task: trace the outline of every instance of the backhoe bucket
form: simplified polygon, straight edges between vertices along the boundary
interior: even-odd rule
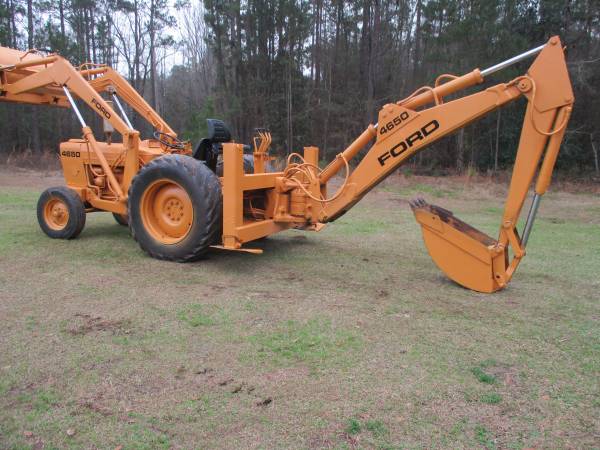
[[[438,206],[428,204],[422,198],[409,202],[416,219],[421,224],[424,241],[430,255],[439,268],[451,279],[457,283],[472,290],[486,293],[490,293],[501,289],[506,285],[504,277],[493,275],[500,273],[504,274],[507,264],[507,259],[504,249],[497,246],[497,241],[455,217],[453,213]]]

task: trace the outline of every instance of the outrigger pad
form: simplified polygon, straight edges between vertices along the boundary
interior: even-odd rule
[[[496,248],[497,241],[489,236],[455,217],[452,212],[438,206],[429,204],[424,200],[419,198],[409,202],[417,221],[421,224],[424,241],[430,255],[438,267],[452,280],[463,286],[476,291],[490,293],[502,288],[494,278],[493,263],[506,265],[506,258],[503,251],[499,253]]]

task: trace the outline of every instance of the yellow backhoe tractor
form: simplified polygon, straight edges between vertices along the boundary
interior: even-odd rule
[[[493,292],[506,287],[523,256],[540,200],[548,187],[574,100],[560,38],[552,37],[547,43],[487,69],[476,69],[462,76],[440,75],[433,86],[423,87],[399,102],[387,104],[379,112],[377,124],[371,125],[324,169],[319,168],[319,149],[311,146],[289,156],[284,171],[266,171],[271,135],[260,129],[254,140],[253,155],[244,155],[245,145],[234,142],[222,121],[209,120],[209,136],[194,147],[178,138],[172,129],[117,72],[107,66],[88,64],[75,68],[59,55],[0,48],[0,101],[53,105],[72,108],[82,127],[82,137],[60,144],[60,155],[66,186],[47,189],[39,198],[37,214],[41,228],[50,238],[75,238],[83,229],[87,212],[111,211],[119,222],[127,225],[142,249],[155,258],[184,262],[201,258],[210,247],[257,253],[262,251],[244,244],[289,228],[317,231],[344,214],[366,194],[414,154],[446,135],[519,98],[527,99],[523,127],[498,238],[492,238],[456,218],[451,212],[420,199],[411,203],[415,217],[421,225],[425,243],[434,261],[451,279],[468,288],[482,292]],[[512,64],[533,56],[538,56],[525,74],[470,95],[458,96],[459,91],[483,83],[488,76]],[[82,100],[105,121],[105,132],[114,130],[122,136],[121,142],[98,142],[78,109],[74,96]],[[154,139],[141,140],[139,132],[133,128],[119,99],[129,105],[155,129]],[[517,223],[531,183],[536,175],[535,193],[522,234],[517,231]],[[343,174],[343,182],[334,194],[328,193],[328,182],[337,174]],[[352,170],[349,163],[367,145],[369,149]],[[453,100],[443,100],[453,93]]]

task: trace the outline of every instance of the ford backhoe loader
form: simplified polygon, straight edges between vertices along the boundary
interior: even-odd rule
[[[73,238],[83,229],[86,212],[109,211],[128,227],[143,250],[155,258],[184,262],[201,258],[210,247],[261,254],[261,250],[245,244],[289,228],[316,231],[343,215],[367,193],[421,149],[497,109],[522,98],[527,101],[521,136],[497,240],[461,221],[448,211],[418,198],[410,203],[423,234],[425,243],[433,260],[452,280],[472,290],[491,293],[507,286],[523,256],[541,198],[549,184],[574,101],[560,38],[554,36],[545,44],[485,70],[476,69],[462,76],[440,75],[433,86],[422,87],[403,100],[385,105],[378,113],[378,123],[371,125],[324,169],[319,168],[319,148],[306,146],[301,153],[291,153],[282,172],[267,171],[271,136],[266,129],[257,130],[251,155],[244,153],[250,147],[233,141],[223,121],[209,119],[209,135],[195,147],[178,139],[175,133],[129,84],[110,67],[89,65],[74,68],[62,57],[0,48],[0,100],[71,107],[82,126],[82,139],[73,139],[60,145],[60,157],[67,186],[45,190],[38,203],[38,219],[44,232],[54,238]],[[98,142],[80,113],[72,96],[76,95],[122,136],[122,142]],[[488,76],[510,65],[535,56],[535,60],[525,74],[470,95],[459,96],[460,91],[483,83]],[[132,127],[118,98],[124,100],[154,127],[156,139],[140,140],[139,132]],[[535,192],[522,234],[516,228],[529,188],[537,174]],[[334,194],[329,192],[328,183],[335,175],[343,175],[343,182]],[[361,150],[371,146],[358,163],[353,161]]]

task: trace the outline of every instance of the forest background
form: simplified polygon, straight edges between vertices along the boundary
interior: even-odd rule
[[[567,47],[568,64],[575,92],[576,104],[557,167],[567,177],[597,178],[600,174],[598,149],[600,144],[600,4],[597,0],[310,0],[206,0],[202,2],[153,0],[148,1],[102,0],[0,0],[0,45],[25,50],[31,48],[58,52],[76,65],[89,61],[115,66],[182,137],[196,141],[206,133],[206,118],[223,118],[237,141],[249,143],[255,127],[268,127],[274,135],[273,152],[282,156],[312,144],[321,148],[323,158],[329,160],[355,138],[370,123],[376,122],[379,107],[407,96],[420,86],[429,85],[442,73],[463,74],[477,67],[482,69],[541,44],[558,33]],[[438,174],[471,171],[494,173],[512,165],[523,119],[524,101],[490,114],[421,153],[410,163],[409,170]],[[71,111],[4,103],[0,107],[0,156],[9,159],[22,154],[34,160],[45,152],[56,152],[59,142],[81,134]],[[488,84],[512,79],[527,69],[525,62],[490,77]],[[132,113],[133,124],[147,136],[151,131]],[[99,131],[101,124],[88,115]]]

